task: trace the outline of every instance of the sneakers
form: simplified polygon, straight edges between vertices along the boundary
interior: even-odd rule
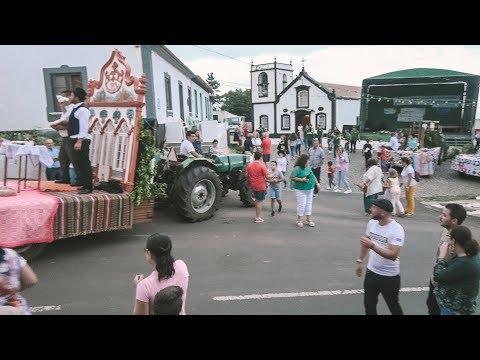
[[[333,191],[336,192],[341,192],[341,190],[337,188]]]
[[[272,217],[275,216],[275,210],[274,212],[272,209],[271,214]]]
[[[315,225],[316,224],[312,221],[305,223],[311,227],[314,227]]]
[[[336,191],[338,189],[338,185],[335,185],[334,188]]]
[[[282,208],[282,204],[280,204],[278,208],[278,212],[281,212]]]
[[[328,190],[331,190],[331,187],[329,186],[325,188]]]
[[[255,223],[263,223],[264,221],[264,219],[260,218],[256,218],[255,221]]]
[[[349,189],[345,191],[344,194],[349,194],[353,192],[351,191],[353,190]]]
[[[297,225],[297,226],[302,228],[304,225],[302,222],[298,222]]]

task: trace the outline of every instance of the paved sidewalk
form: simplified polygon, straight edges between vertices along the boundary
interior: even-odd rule
[[[440,211],[446,204],[451,203],[457,203],[463,205],[467,211],[468,216],[474,216],[480,218],[480,197],[476,197],[478,198],[474,200],[467,200],[445,201],[422,201],[422,204],[426,205],[428,208],[438,210]]]

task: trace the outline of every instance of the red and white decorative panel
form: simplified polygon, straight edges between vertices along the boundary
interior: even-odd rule
[[[133,191],[135,171],[138,149],[138,139],[140,130],[141,112],[144,105],[144,99],[146,91],[146,78],[144,73],[141,77],[131,76],[131,68],[120,51],[114,50],[106,64],[101,68],[99,80],[90,80],[87,95],[87,103],[91,111],[90,126],[90,131],[92,135],[92,142],[90,156],[92,167],[96,168],[97,181],[107,181],[114,178],[122,182],[126,191]]]

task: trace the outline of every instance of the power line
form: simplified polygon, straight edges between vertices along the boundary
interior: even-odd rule
[[[193,46],[203,50],[211,52],[228,58],[241,62],[248,65],[252,65],[251,64],[247,62],[233,57],[219,52],[215,50],[211,49],[206,46],[202,47],[197,45],[191,45]]]

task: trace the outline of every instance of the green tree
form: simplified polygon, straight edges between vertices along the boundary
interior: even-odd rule
[[[246,89],[244,90],[240,89],[236,89],[223,94],[221,98],[223,103],[221,110],[225,110],[236,115],[245,116],[246,119],[251,120],[252,118],[251,92],[251,89]]]
[[[207,78],[206,81],[208,84],[213,90],[213,94],[210,95],[210,100],[212,103],[212,107],[215,109],[220,108],[221,96],[220,97],[219,92],[220,83],[219,81],[215,79],[213,72],[207,74]]]

